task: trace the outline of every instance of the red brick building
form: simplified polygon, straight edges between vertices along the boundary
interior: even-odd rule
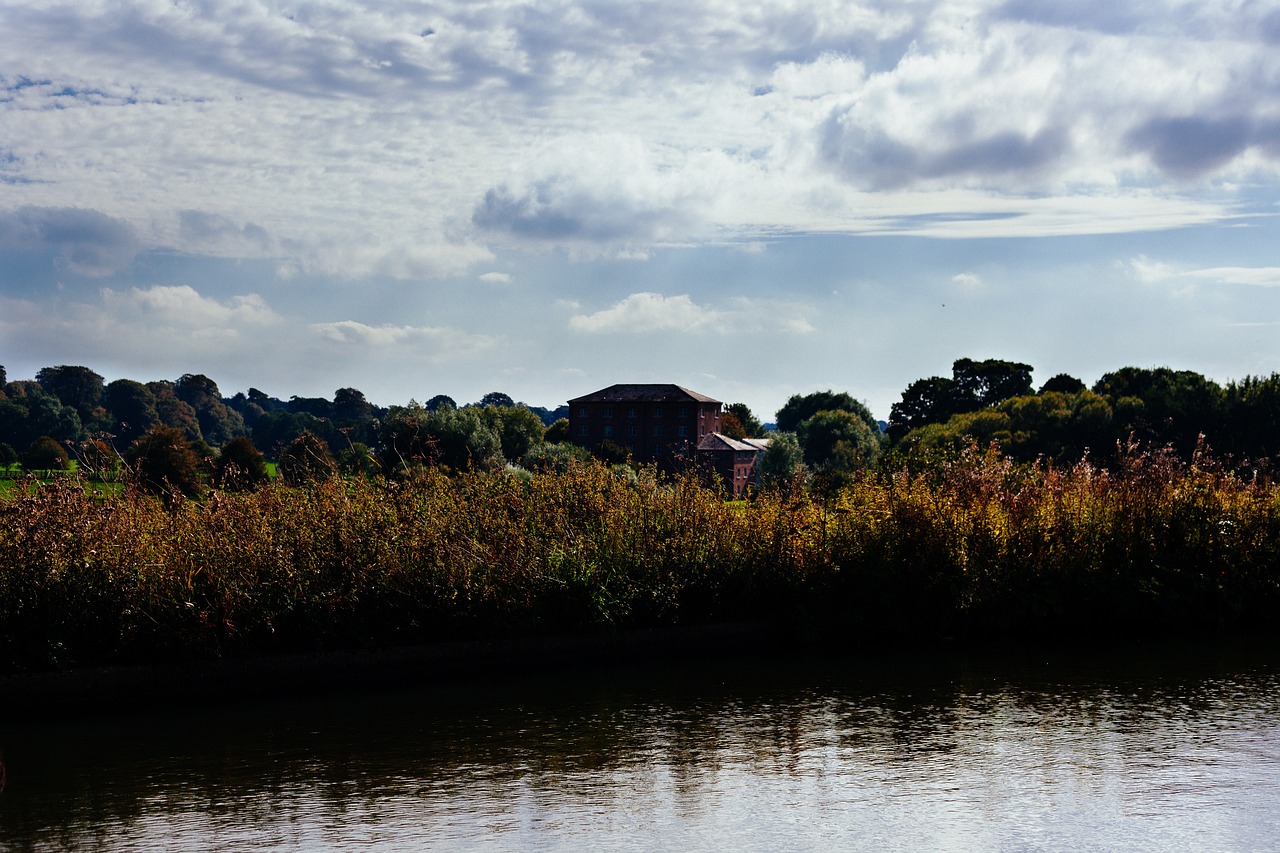
[[[568,401],[571,441],[590,450],[607,440],[619,446],[640,463],[656,462],[665,469],[674,470],[682,460],[691,461],[700,442],[709,435],[720,431],[723,406],[721,402],[674,384],[618,384]]]
[[[591,451],[607,440],[616,444],[635,461],[642,463],[656,462],[661,469],[672,472],[697,465],[720,477],[727,492],[735,498],[743,496],[749,487],[756,484],[755,461],[759,452],[767,448],[768,439],[735,440],[720,433],[723,410],[722,402],[674,384],[620,384],[568,401],[571,440]]]

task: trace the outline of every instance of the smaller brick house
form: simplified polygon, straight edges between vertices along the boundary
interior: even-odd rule
[[[699,444],[697,450],[699,461],[708,465],[711,472],[718,476],[730,496],[736,499],[745,496],[749,488],[758,484],[756,461],[759,453],[768,447],[769,439],[753,439],[737,440],[718,432],[706,436]]]

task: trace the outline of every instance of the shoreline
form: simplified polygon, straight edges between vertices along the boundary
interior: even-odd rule
[[[554,672],[577,667],[587,671],[606,666],[689,658],[723,658],[778,651],[788,645],[777,626],[763,622],[738,622],[627,630],[610,635],[586,634],[504,639],[444,641],[425,645],[270,655],[193,663],[97,667],[0,676],[0,720],[53,716],[74,716],[199,703],[216,703],[318,694],[337,688],[376,689],[437,681],[448,684],[507,673]]]

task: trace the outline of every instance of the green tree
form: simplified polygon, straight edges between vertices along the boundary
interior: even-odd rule
[[[49,436],[60,442],[74,443],[83,439],[84,431],[80,420],[74,408],[65,405],[35,382],[22,381],[9,383],[7,387],[7,398],[0,401],[0,439],[18,447],[25,447],[41,436]]]
[[[337,475],[337,465],[330,452],[328,444],[320,437],[307,431],[296,438],[286,447],[279,460],[278,471],[282,480],[289,485],[301,485],[326,481]]]
[[[159,425],[149,430],[129,447],[126,458],[137,486],[144,491],[170,498],[179,493],[188,497],[198,497],[202,489],[198,471],[199,461],[192,442],[181,429],[165,425]]]
[[[362,392],[354,388],[340,388],[335,391],[333,406],[333,417],[339,421],[360,423],[373,419],[374,408]]]
[[[965,411],[971,411],[991,406],[1010,398],[1032,394],[1032,366],[1027,364],[995,359],[976,360],[964,358],[954,361],[952,370],[956,393],[964,403]]]
[[[506,460],[518,464],[529,449],[543,442],[546,430],[540,418],[528,408],[521,406],[501,406],[489,405],[481,410],[485,422],[499,437],[502,454]]]
[[[218,487],[229,490],[250,490],[266,483],[270,478],[264,457],[248,436],[236,436],[222,445],[214,463],[212,480]]]
[[[501,467],[505,461],[501,449],[501,437],[485,421],[478,410],[471,408],[452,410],[442,408],[431,412],[416,403],[406,407],[392,407],[383,423],[382,436],[382,464],[384,473],[401,472],[420,466],[439,466],[451,471],[462,471],[472,469],[490,470]]]
[[[763,425],[746,404],[738,402],[728,404],[725,408],[726,413],[734,415],[742,426],[744,432],[747,437],[762,437],[765,433]]]
[[[19,457],[13,446],[5,442],[0,442],[0,470],[7,469],[15,463],[19,461]]]
[[[48,436],[40,436],[32,442],[22,456],[23,467],[30,471],[55,470],[66,470],[69,460],[69,455],[65,448],[56,440]]]
[[[587,464],[591,461],[591,454],[583,447],[569,443],[555,443],[545,442],[529,449],[522,461],[522,466],[533,471],[547,471],[563,473],[572,467]]]
[[[1273,373],[1267,377],[1246,376],[1243,380],[1229,383],[1224,390],[1224,418],[1225,436],[1220,442],[1220,449],[1251,460],[1280,457],[1280,374]]]
[[[806,473],[803,451],[795,433],[774,431],[770,437],[768,448],[758,455],[756,466],[757,474],[763,487],[788,489],[797,486],[803,479]]]
[[[493,391],[485,394],[477,404],[481,407],[489,407],[493,406],[500,407],[510,407],[515,406],[515,401],[508,395],[502,392]]]
[[[848,393],[828,390],[811,393],[807,395],[792,395],[776,414],[776,423],[778,431],[795,432],[801,423],[820,411],[844,411],[854,414],[864,421],[873,432],[879,432],[878,423],[867,407],[862,403],[853,399]]]
[[[174,392],[178,398],[189,405],[195,413],[204,440],[216,444],[223,444],[238,435],[246,435],[247,429],[241,415],[225,403],[215,382],[203,374],[185,374],[174,384]]]
[[[156,411],[161,424],[177,429],[190,441],[202,441],[203,437],[197,412],[191,405],[177,396],[174,383],[166,381],[155,381],[146,384],[154,397]]]
[[[880,447],[878,434],[873,432],[864,419],[849,411],[835,410],[825,410],[818,412],[800,424],[797,436],[803,450],[804,460],[811,468],[834,467],[845,472],[869,466],[877,457]]]
[[[568,418],[563,417],[554,421],[546,430],[544,437],[545,442],[555,444],[571,442],[570,426],[570,422]]]
[[[1051,392],[1069,394],[1079,393],[1088,389],[1085,383],[1079,379],[1064,373],[1060,373],[1052,377],[1044,383],[1039,392],[1042,394]]]
[[[1170,445],[1184,458],[1189,458],[1203,433],[1212,444],[1224,432],[1225,394],[1222,388],[1198,373],[1161,368],[1149,369],[1126,367],[1104,375],[1095,383],[1094,392],[1108,399],[1114,410],[1122,433],[1131,433],[1140,440],[1154,446]],[[1141,400],[1141,406],[1132,406],[1132,399]]]
[[[456,410],[458,406],[454,399],[446,395],[440,394],[434,396],[427,401],[425,405],[425,410],[434,412],[442,409],[449,410]]]
[[[79,366],[60,365],[55,367],[45,367],[36,372],[36,380],[43,389],[55,397],[64,405],[74,408],[82,423],[88,424],[93,420],[95,411],[100,405],[104,391],[104,378],[87,367]]]
[[[160,423],[154,394],[146,385],[130,379],[119,379],[108,384],[104,390],[103,401],[109,413],[113,425],[110,430],[116,437],[122,447],[126,447],[148,430]]]

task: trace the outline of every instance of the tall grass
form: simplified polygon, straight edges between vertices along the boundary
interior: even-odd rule
[[[747,619],[765,620],[823,640],[1043,635],[1073,641],[1123,633],[1192,633],[1263,629],[1280,622],[1280,493],[1269,485],[1244,481],[1201,458],[1185,467],[1169,456],[1131,453],[1122,469],[1103,471],[1084,462],[1068,470],[1020,466],[975,449],[925,471],[867,475],[823,502],[802,494],[767,493],[748,503],[729,503],[693,478],[661,483],[651,470],[630,478],[596,465],[532,477],[480,472],[449,477],[429,472],[407,482],[340,480],[304,487],[271,484],[251,493],[221,493],[168,506],[137,492],[95,493],[73,479],[22,485],[0,503],[0,667],[16,671],[116,663],[183,661],[290,651],[366,647],[468,637],[510,637]]]

